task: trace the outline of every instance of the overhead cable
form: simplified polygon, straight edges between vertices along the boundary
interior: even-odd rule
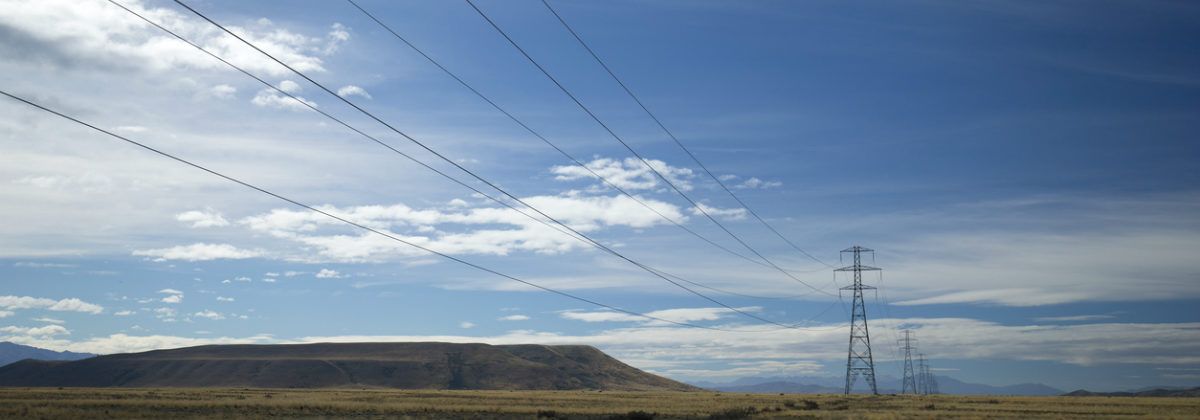
[[[389,129],[497,191],[584,239],[595,247],[628,262],[657,277],[675,286],[704,299],[747,317],[786,328],[793,328],[793,326],[774,321],[743,311],[688,287],[660,274],[654,269],[632,259],[595,240],[533,206],[428,146],[405,133],[361,107],[287,64],[200,12],[180,0],[175,0],[176,3],[248,46],[274,61],[304,79]]]
[[[345,218],[241,180],[121,135],[120,135],[0,89],[0,94],[38,109],[107,135],[156,154],[272,197],[365,231],[481,271],[495,275],[548,292],[610,310],[646,319],[687,327],[729,332],[759,332],[776,331],[782,329],[758,330],[739,330],[699,325],[677,321],[624,309],[534,283],[409,241],[389,233]],[[798,329],[788,326],[787,329]]]
[[[695,210],[703,215],[742,245],[773,268],[794,280],[819,293],[834,296],[834,294],[814,286],[802,280],[780,267],[750,245],[715,218],[698,203],[685,193],[652,165],[608,126],[534,59],[490,18],[470,0],[465,0],[470,6],[554,84],[608,133],[636,157],[646,167],[673,190],[691,204]]]
[[[485,102],[565,157],[576,165],[582,168],[607,186],[632,199],[664,220],[711,245],[728,253],[755,264],[770,268],[768,264],[732,250],[702,235],[690,228],[664,214],[635,195],[615,184],[551,141],[509,112],[405,38],[380,19],[353,0],[345,0],[350,4],[400,41]],[[808,296],[813,292],[794,295],[785,298]]]
[[[705,166],[661,121],[632,91],[583,40],[579,34],[551,7],[547,0],[541,0],[544,5],[571,34],[579,43],[613,79],[662,130],[706,173],[740,205],[745,209],[764,226],[800,253],[812,260],[831,268],[838,268],[815,257],[795,244],[762,218],[740,198],[722,181]]]

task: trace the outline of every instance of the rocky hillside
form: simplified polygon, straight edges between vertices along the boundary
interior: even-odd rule
[[[151,387],[250,387],[283,388],[371,387],[413,389],[555,390],[695,391],[699,388],[650,374],[627,365],[590,346],[503,345],[435,343],[322,343],[294,345],[217,345],[102,356],[76,361],[50,361],[24,360],[0,368],[0,386]]]

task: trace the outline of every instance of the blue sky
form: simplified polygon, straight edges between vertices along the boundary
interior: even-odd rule
[[[540,290],[391,241],[180,164],[7,98],[0,102],[0,279],[0,339],[59,350],[111,353],[214,343],[420,340],[594,345],[637,367],[684,381],[723,381],[745,376],[842,375],[845,367],[848,305],[837,298],[839,251],[855,244],[872,248],[883,275],[868,274],[867,306],[879,375],[899,376],[897,330],[913,329],[934,370],[963,380],[1000,385],[1034,381],[1066,389],[1110,390],[1152,385],[1195,385],[1200,379],[1200,264],[1193,254],[1200,242],[1200,116],[1200,7],[1186,2],[872,2],[850,5],[807,2],[623,1],[550,3],[676,136],[757,215],[825,265],[803,256],[752,217],[653,123],[538,1],[479,1],[475,4],[620,137],[742,240],[797,279],[771,269],[662,182],[513,48],[465,2],[360,2],[389,26],[514,116],[637,200],[608,187],[478,98],[350,5],[342,2],[188,2],[193,7],[463,167],[630,259],[696,283],[708,300],[502,206],[405,159],[156,29],[107,1],[0,3],[0,89],[276,193],[480,266],[605,305],[717,330],[686,327],[635,317]],[[310,104],[489,195],[502,196],[172,2],[126,1],[122,3]],[[747,259],[718,249],[650,211],[639,202]],[[783,330],[728,308],[799,328]]]

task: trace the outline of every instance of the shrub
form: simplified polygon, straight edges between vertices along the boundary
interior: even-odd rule
[[[800,402],[785,402],[784,406],[791,409],[806,410],[815,410],[819,408],[819,404],[817,402],[808,400],[804,400]]]
[[[708,418],[710,420],[738,420],[748,418],[759,411],[754,407],[747,407],[745,408],[738,408],[728,409],[724,411],[710,414]]]
[[[653,420],[656,416],[657,413],[648,413],[644,411],[637,410],[628,412],[626,416],[627,420]]]

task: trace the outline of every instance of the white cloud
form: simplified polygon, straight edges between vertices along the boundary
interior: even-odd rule
[[[161,294],[168,294],[169,296],[162,298],[159,302],[168,303],[179,303],[182,301],[184,294],[183,292],[175,289],[171,289],[163,289],[157,292]]]
[[[234,298],[230,297],[217,296],[216,299],[218,301],[230,302],[234,302],[235,300]]]
[[[916,331],[929,358],[1034,360],[1053,361],[1086,366],[1110,363],[1137,363],[1192,364],[1200,363],[1200,323],[1106,323],[1059,325],[1003,325],[998,323],[971,319],[944,318],[940,319],[909,319],[889,321],[894,325],[901,324]]]
[[[191,228],[200,228],[228,226],[229,222],[218,212],[210,208],[203,211],[199,211],[195,210],[181,213],[176,216],[176,220],[187,223],[191,223]]]
[[[778,181],[764,181],[756,177],[752,177],[741,183],[734,185],[733,188],[742,189],[766,189],[778,187],[782,185],[782,182]]]
[[[264,275],[268,277],[277,277],[281,274],[274,272],[268,272],[264,274]]]
[[[722,218],[726,220],[744,220],[747,212],[745,208],[726,209],[722,209],[709,206],[702,203],[697,203],[697,206],[689,209],[694,215],[701,216],[704,212],[711,216]]]
[[[259,250],[250,250],[240,249],[228,244],[217,244],[196,243],[189,245],[161,249],[139,250],[133,251],[132,255],[139,256],[157,257],[158,260],[208,261],[218,259],[244,259],[262,256],[263,252]]]
[[[737,313],[729,308],[719,307],[709,308],[680,308],[654,311],[646,313],[646,315],[663,320],[684,323],[699,321],[708,321],[721,319]],[[661,324],[664,322],[634,315],[611,311],[596,311],[592,312],[576,311],[563,311],[559,313],[562,318],[587,322],[645,322],[653,324]],[[755,312],[760,311],[762,307],[743,307],[735,309],[744,312]]]
[[[360,87],[352,85],[348,85],[338,89],[336,93],[340,96],[345,97],[352,95],[356,95],[361,96],[367,99],[372,99],[371,95],[364,90]]]
[[[0,328],[0,332],[31,336],[42,336],[65,335],[71,334],[68,329],[58,325],[49,325],[42,327],[21,327],[9,326]]]
[[[4,38],[37,40],[42,50],[22,59],[70,63],[84,60],[114,69],[134,69],[152,72],[168,72],[182,69],[192,71],[226,68],[222,64],[121,9],[105,3],[81,3],[69,1],[18,1],[0,3],[0,23],[17,35]],[[166,8],[153,8],[131,1],[127,6],[150,19],[161,23],[185,37],[251,72],[281,75],[288,71],[268,59],[250,51],[238,41],[201,20]],[[229,25],[231,30],[301,71],[324,71],[321,59],[311,55],[332,52],[329,42],[317,37],[311,37],[273,26],[267,21],[250,28]]]
[[[294,94],[300,92],[302,89],[300,85],[290,80],[283,80],[279,83],[278,88],[284,92]]]
[[[87,194],[103,194],[112,193],[115,183],[109,175],[87,172],[78,175],[44,176],[27,176],[16,180],[15,183],[28,185],[42,189],[69,192],[77,192]]]
[[[314,102],[298,96],[289,97],[280,94],[273,89],[261,89],[251,101],[252,104],[263,107],[296,111],[301,111],[308,110],[310,105],[314,109],[318,105]]]
[[[220,84],[211,88],[210,92],[214,97],[222,99],[232,99],[237,90],[235,87],[228,85],[224,84]]]
[[[83,312],[95,314],[101,313],[103,309],[101,306],[85,302],[77,298],[69,298],[60,300],[47,308],[46,309],[57,311],[66,311]]]
[[[49,263],[22,262],[21,262],[18,262],[13,264],[14,267],[41,268],[69,268],[76,267],[76,264]]]
[[[11,316],[15,314],[15,312],[6,310],[0,310],[0,318],[3,318]]]
[[[532,319],[529,316],[517,314],[515,315],[510,315],[498,318],[503,321],[520,321]]]
[[[1096,301],[1162,300],[1200,297],[1194,278],[1186,273],[1200,272],[1200,260],[1190,258],[1186,252],[1200,239],[1200,234],[1187,229],[1157,230],[1120,230],[1113,232],[1097,232],[1069,235],[1028,232],[970,232],[930,235],[893,248],[904,250],[904,257],[892,265],[883,267],[889,274],[890,294],[895,305],[920,305],[972,303],[1019,307],[1052,305],[1071,302]]]
[[[114,315],[119,316],[126,316],[135,315],[136,313],[135,311],[129,310],[123,310],[121,311],[115,312]]]
[[[43,298],[37,298],[26,296],[21,297],[13,296],[0,296],[0,306],[8,310],[19,309],[46,309],[56,311],[67,311],[82,312],[94,314],[100,314],[103,310],[102,306],[85,302],[77,298],[69,298],[58,300]]]
[[[476,325],[473,323],[468,321],[464,321],[459,324],[460,328],[466,329],[474,327]]]
[[[505,255],[514,251],[529,251],[546,254],[558,254],[588,245],[551,228],[531,220],[511,209],[491,207],[464,209],[414,209],[402,204],[389,206],[364,206],[341,208],[321,205],[321,210],[391,234],[406,241],[448,254],[478,254]],[[359,231],[352,235],[339,233],[348,230],[343,224],[324,216],[310,212],[276,208],[268,213],[245,218],[238,222],[254,230],[319,250],[319,257],[311,256],[303,258],[312,261],[356,262],[379,261],[397,257],[426,256],[424,252],[378,235]],[[543,196],[525,197],[524,201],[552,215],[577,230],[585,232],[615,226],[644,228],[666,223],[661,217],[624,195],[589,197],[574,195],[570,196]],[[642,198],[644,202],[662,214],[678,221],[686,220],[679,208],[668,203]]]
[[[582,179],[597,179],[596,174],[612,184],[628,191],[653,189],[662,186],[659,178],[646,165],[651,166],[682,191],[690,191],[693,187],[688,180],[695,176],[690,169],[673,167],[660,160],[647,159],[646,164],[636,158],[627,158],[623,160],[604,158],[598,158],[584,164],[588,169],[578,166],[554,166],[549,170],[556,175],[555,180],[566,181]]]
[[[1061,316],[1055,317],[1040,317],[1034,318],[1035,321],[1044,322],[1073,322],[1092,321],[1104,319],[1110,319],[1116,317],[1113,315],[1095,314],[1093,315]]]
[[[192,316],[203,318],[206,318],[212,320],[221,320],[225,319],[225,316],[219,313],[206,309],[206,310],[192,314]]]
[[[263,278],[262,281],[268,283],[274,283],[278,280],[277,279],[272,277],[267,277],[269,278]]]
[[[132,133],[142,133],[148,131],[147,127],[139,126],[118,126],[113,129],[113,131]]]
[[[592,312],[565,311],[560,313],[560,316],[566,319],[588,322],[641,321],[649,321],[648,319],[641,317],[623,313],[607,311]]]
[[[35,321],[56,324],[62,324],[66,322],[62,320],[45,317],[40,317],[38,318],[34,318],[31,320]]]
[[[317,278],[341,278],[345,277],[337,271],[328,269],[322,269],[314,276]]]
[[[321,54],[328,55],[332,54],[338,50],[340,46],[349,40],[351,36],[348,28],[340,23],[335,23],[331,25],[330,30],[326,35],[325,40],[326,42]]]

